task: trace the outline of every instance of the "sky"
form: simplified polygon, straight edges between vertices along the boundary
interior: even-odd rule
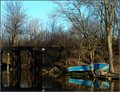
[[[26,15],[27,13],[28,18],[38,18],[41,22],[39,23],[42,23],[46,26],[50,21],[51,17],[50,19],[50,14],[55,13],[53,11],[55,10],[57,6],[54,2],[54,0],[50,0],[52,1],[48,0],[44,1],[46,0],[41,1],[43,0],[39,1],[35,0],[37,1],[26,1],[22,0],[22,4],[24,9],[26,10]],[[67,21],[66,23],[63,19],[59,18],[59,21],[58,19],[56,20],[60,22],[57,23],[64,25],[64,28],[67,29],[68,29],[69,25],[68,26]],[[5,1],[1,1],[1,11],[2,13],[0,14],[4,14],[4,8],[6,1],[9,2],[6,0]],[[63,3],[66,1],[61,1]]]
[[[29,16],[35,18],[40,18],[40,21],[41,19],[43,23],[47,23],[45,22],[49,21],[49,16],[48,16],[53,10],[55,6],[55,4],[51,1],[23,1],[22,4],[23,2],[23,7],[28,10],[26,11],[28,15]]]
[[[26,14],[29,16],[27,17],[38,18],[43,22],[41,23],[47,23],[49,21],[49,17],[48,14],[49,16],[50,12],[51,14],[54,9],[56,5],[55,4],[53,1],[22,1],[23,8],[26,10]],[[4,13],[4,9],[5,3],[7,1],[2,1],[1,4],[1,12]]]

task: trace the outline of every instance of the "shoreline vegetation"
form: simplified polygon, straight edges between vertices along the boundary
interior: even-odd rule
[[[38,58],[38,61],[35,62],[41,62],[41,65],[43,66],[37,66],[42,68],[42,75],[44,76],[46,75],[56,78],[62,75],[62,74],[71,75],[69,76],[74,76],[78,77],[79,76],[84,76],[88,74],[84,72],[80,73],[68,73],[67,68],[73,66],[85,65],[89,65],[91,63],[90,56],[87,50],[85,49],[84,49],[79,52],[83,52],[81,53],[81,57],[82,58],[78,57],[78,54],[79,50],[75,49],[66,49],[68,50],[64,49],[61,52],[61,53],[58,51],[53,50],[55,51],[53,51],[49,49],[46,53],[45,51],[43,55],[42,53],[42,62],[41,59],[41,53],[35,55],[37,56],[34,56]],[[30,59],[32,60],[32,58],[30,54],[29,55],[29,51],[22,51],[20,57],[21,55],[21,68],[24,69],[30,68],[34,69],[31,66],[32,63],[29,62],[31,62]],[[102,54],[107,53],[107,49],[106,51],[105,49],[103,53],[101,49],[96,49],[95,51],[95,55],[93,63],[108,63],[108,59],[106,62],[106,58],[107,58],[109,57]],[[118,51],[116,51],[114,55],[115,56],[114,59],[114,64],[115,74],[118,74],[119,76],[119,67],[118,62],[119,64],[118,57],[120,56],[117,56]],[[4,51],[3,56],[3,62],[4,64],[7,63],[8,59],[7,55],[7,51]],[[14,58],[14,53],[13,56]],[[13,62],[12,60],[10,61]],[[90,73],[89,74],[91,73],[92,74],[89,70]],[[77,74],[78,76],[75,75]],[[69,52],[69,56],[68,54]],[[12,56],[10,57],[12,58]],[[39,53],[39,50],[38,51]]]

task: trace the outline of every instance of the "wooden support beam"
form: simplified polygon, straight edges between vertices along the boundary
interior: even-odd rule
[[[2,80],[3,71],[2,70],[2,56],[3,52],[1,48],[0,51],[0,59],[1,65],[0,69],[1,77],[1,87],[3,87]]]
[[[16,87],[20,87],[21,74],[21,62],[20,51],[15,51],[15,58],[16,56],[15,60],[16,72],[15,70],[16,80],[17,80],[16,83]]]
[[[41,49],[45,50],[43,49],[44,47],[46,51],[50,50],[55,51],[59,51],[65,49],[61,46],[17,46],[13,47],[5,47],[1,49],[5,51],[10,51],[8,50],[12,51],[16,51],[21,50],[19,51],[23,50],[21,51],[26,51],[39,50],[43,50]]]
[[[10,71],[9,67],[10,61],[10,52],[7,52],[7,74],[9,74],[9,69]]]

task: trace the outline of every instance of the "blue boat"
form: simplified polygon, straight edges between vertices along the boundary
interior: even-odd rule
[[[90,65],[83,65],[79,66],[75,66],[69,67],[68,68],[67,70],[70,72],[75,71],[77,72],[78,71],[90,71],[91,70],[90,66],[91,67]],[[93,66],[93,70],[95,71],[99,69],[105,70],[103,71],[109,70],[109,65],[105,63],[94,63]]]

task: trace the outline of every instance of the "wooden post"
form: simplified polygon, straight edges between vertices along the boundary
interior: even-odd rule
[[[34,64],[35,60],[35,59],[34,55],[35,57],[34,52],[35,54],[34,50],[31,50],[31,55],[32,59],[31,63],[31,67],[30,67],[32,71],[33,76],[35,72],[35,68],[34,70],[35,66]]]
[[[21,74],[21,64],[20,51],[15,51],[16,59],[15,61],[16,63],[17,68],[16,66],[17,70],[16,73],[17,81],[16,86],[19,87],[20,87]]]
[[[10,82],[10,77],[9,79],[10,75],[9,69],[10,59],[10,52],[8,52],[7,55],[8,58],[7,63],[7,76],[6,74],[7,78],[7,86],[9,86]]]
[[[21,75],[21,62],[20,51],[17,51],[17,55],[18,67],[18,73],[19,71],[18,76],[18,82],[20,88]]]
[[[8,51],[7,56],[8,57],[7,64],[7,74],[9,74],[9,70],[10,58],[10,53]]]
[[[0,66],[1,70],[0,69],[1,77],[1,88],[3,86],[2,81],[2,77],[3,73],[2,68],[2,54],[3,52],[1,48],[0,50],[0,55],[1,67]]]

